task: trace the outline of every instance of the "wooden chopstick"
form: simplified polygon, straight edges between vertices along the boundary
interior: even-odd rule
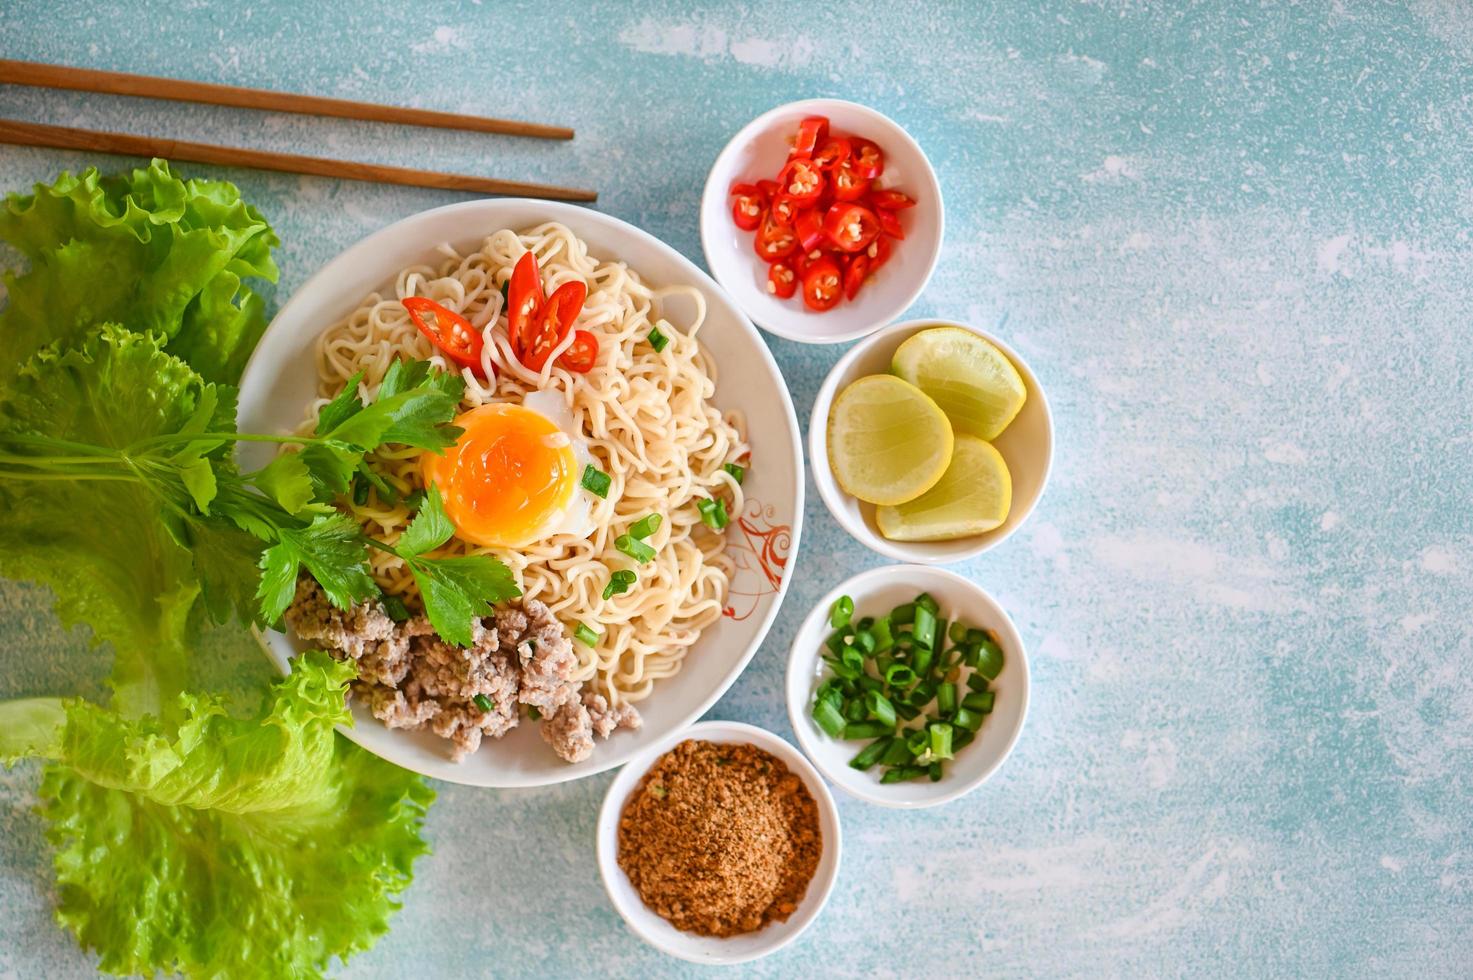
[[[474,176],[288,154],[117,133],[95,131],[0,119],[0,143],[4,143],[145,157],[159,156],[174,160],[304,174],[333,178],[494,194],[590,202],[598,200],[596,191],[533,183],[501,180]]]
[[[15,84],[257,109],[549,139],[573,139],[574,129],[528,122],[474,116],[200,82],[12,60],[0,59],[0,82]]]

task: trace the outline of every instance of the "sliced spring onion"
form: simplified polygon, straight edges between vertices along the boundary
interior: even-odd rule
[[[897,737],[891,740],[890,744],[879,760],[881,765],[888,766],[895,766],[910,763],[913,755],[908,748],[908,740]]]
[[[866,656],[870,656],[875,652],[877,644],[876,640],[872,632],[867,629],[861,629],[855,633],[854,641],[854,645],[860,649]]]
[[[723,469],[731,475],[737,484],[742,484],[744,479],[745,467],[735,463],[725,463]]]
[[[832,604],[829,614],[829,625],[835,629],[841,629],[849,624],[854,610],[854,606],[852,598],[846,595],[842,595]]]
[[[658,352],[663,352],[669,342],[669,338],[664,335],[657,327],[651,327],[647,337],[652,347]]]
[[[877,618],[870,630],[876,641],[876,648],[879,652],[894,649],[895,641],[889,616]]]
[[[391,506],[398,503],[399,497],[395,489],[389,484],[365,462],[360,461],[358,465],[358,475],[376,490],[380,501]],[[355,503],[357,496],[357,491],[355,487]]]
[[[871,768],[888,749],[892,739],[887,737],[878,739],[863,749],[849,762],[850,766],[862,771]]]
[[[534,706],[528,706],[528,715],[534,720],[540,720],[542,716],[540,710]]]
[[[581,477],[581,486],[585,489],[601,498],[607,498],[611,485],[611,476],[591,464],[586,464]]]
[[[585,645],[592,647],[596,645],[600,638],[600,634],[596,632],[584,623],[580,622],[576,625],[574,633],[574,638]]]
[[[918,729],[908,733],[905,740],[908,753],[912,756],[920,756],[928,750],[930,745],[930,735],[923,729]]]
[[[932,665],[934,655],[930,647],[915,647],[912,659],[912,669],[920,676],[926,676]]]
[[[944,717],[949,717],[957,708],[957,687],[955,683],[946,682],[938,685],[936,694],[937,712]]]
[[[855,682],[863,692],[882,692],[884,686],[882,681],[867,674],[862,674]]]
[[[830,700],[819,699],[813,706],[812,715],[817,725],[829,736],[837,738],[842,736],[845,730],[846,723],[840,708]]]
[[[880,780],[881,784],[891,784],[921,778],[928,775],[928,767],[913,765],[891,767],[885,770]]]
[[[352,484],[352,499],[355,506],[363,506],[367,504],[370,490],[370,484],[360,476],[353,479]]]
[[[952,745],[954,753],[959,751],[972,742],[975,738],[975,733],[969,730],[963,729],[956,729],[953,736]]]
[[[862,698],[856,697],[844,706],[843,713],[847,721],[855,723],[861,723],[865,722],[867,718],[867,713]]]
[[[993,710],[995,699],[995,693],[989,690],[987,691],[970,693],[963,698],[962,704],[965,708],[985,715]]]
[[[921,681],[909,692],[908,701],[911,705],[917,708],[924,708],[937,694],[937,685],[931,681]]]
[[[844,729],[844,738],[852,740],[874,738],[891,735],[894,730],[894,724],[887,725],[879,721],[862,721],[848,723]]]
[[[896,716],[893,704],[881,692],[872,690],[866,692],[864,700],[866,710],[869,717],[888,726],[893,727],[896,723]]]
[[[914,641],[918,646],[934,650],[936,646],[934,641],[937,622],[934,613],[924,606],[917,604],[913,628]]]
[[[384,594],[381,598],[381,602],[387,614],[393,622],[403,622],[410,618],[409,610],[401,598],[395,595]]]
[[[472,699],[478,709],[485,713],[492,712],[495,708],[494,702],[483,694],[476,694]]]
[[[639,540],[647,539],[659,529],[662,523],[662,516],[657,513],[650,513],[630,526],[628,533],[630,537]]]
[[[951,725],[943,722],[931,724],[928,728],[931,755],[933,759],[948,759],[953,758],[953,746],[952,741],[953,729]]]
[[[847,681],[852,681],[857,679],[861,671],[837,658],[823,658],[837,677]]]
[[[628,592],[637,581],[636,573],[627,569],[620,569],[612,572],[608,583],[603,591],[602,596],[605,601],[614,596]]]
[[[985,638],[976,649],[973,666],[976,671],[989,680],[995,679],[1002,670],[1004,663],[1003,651],[994,641]]]
[[[894,706],[897,716],[902,720],[907,722],[915,719],[920,713],[919,709],[909,704],[901,702],[895,702]]]
[[[967,685],[972,691],[977,692],[987,691],[989,688],[989,683],[987,679],[978,673],[972,672],[967,679]]]
[[[845,646],[840,653],[839,660],[855,673],[855,679],[862,675],[864,668],[864,657],[860,650],[852,646]]]
[[[909,625],[914,621],[915,603],[907,603],[902,605],[895,607],[890,614],[890,618],[895,625]]]
[[[984,716],[965,707],[959,707],[955,713],[952,722],[956,726],[974,733],[980,729]]]
[[[615,540],[616,549],[638,562],[645,563],[655,558],[657,553],[655,549],[628,534],[618,536]]]
[[[929,609],[934,615],[939,613],[939,606],[935,599],[928,593],[923,593],[916,598],[915,603],[918,607],[923,607]]]
[[[916,683],[917,677],[914,671],[909,666],[899,663],[891,663],[884,671],[885,681],[893,687],[908,687]]]
[[[953,644],[962,644],[966,642],[969,631],[968,627],[964,624],[958,621],[951,624],[948,633],[948,637]]]
[[[704,523],[713,530],[722,530],[727,526],[729,519],[724,500],[719,498],[706,498],[697,501],[697,508]]]
[[[928,767],[928,775],[931,782],[939,782],[943,775],[942,764],[940,761],[934,761]]]

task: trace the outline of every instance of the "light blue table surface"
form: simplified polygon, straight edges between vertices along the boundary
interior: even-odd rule
[[[0,55],[566,123],[579,133],[564,145],[0,86],[0,116],[598,187],[599,208],[646,228],[699,262],[697,203],[708,166],[734,130],[768,107],[805,96],[838,95],[874,106],[905,124],[930,155],[945,191],[948,235],[938,270],[911,315],[949,315],[999,329],[1030,362],[1051,399],[1058,432],[1053,482],[1031,522],[1007,545],[962,567],[1010,609],[1027,643],[1035,683],[1028,725],[1010,763],[981,791],[937,811],[903,814],[840,799],[846,846],[840,881],[823,916],[798,944],[741,972],[753,975],[1037,975],[1466,976],[1473,972],[1473,535],[1470,531],[1473,305],[1473,8],[1459,1],[1284,3],[799,4],[765,0],[693,13],[680,4],[174,2],[150,5],[82,0],[13,0],[0,6]],[[426,827],[433,844],[389,936],[346,969],[355,976],[675,975],[699,972],[646,948],[616,917],[599,884],[591,836],[607,776],[539,791],[498,793],[443,785]],[[386,223],[463,195],[191,166],[236,181],[281,233],[279,302],[335,252]],[[49,859],[33,815],[35,769],[0,774],[0,976],[85,976],[94,961],[50,921]],[[766,644],[712,714],[790,733],[779,686],[791,633],[814,599],[850,571],[883,563],[842,533],[811,488],[794,588]],[[0,696],[97,690],[101,660],[84,655],[85,633],[60,631],[43,592],[8,582],[0,591]],[[802,420],[840,349],[771,341]],[[3,147],[4,189],[21,189],[62,169],[127,161]],[[240,655],[239,641],[216,637],[215,655]]]

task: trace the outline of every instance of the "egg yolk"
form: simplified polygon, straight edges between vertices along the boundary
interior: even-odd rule
[[[453,423],[465,430],[456,443],[441,455],[427,451],[420,461],[427,486],[432,482],[440,488],[447,514],[461,538],[481,546],[516,547],[527,545],[546,535],[559,515],[567,508],[576,489],[576,460],[570,439],[546,416],[520,405],[497,403],[480,406],[460,415]]]

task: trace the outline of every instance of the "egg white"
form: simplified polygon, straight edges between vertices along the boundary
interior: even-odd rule
[[[522,398],[522,406],[541,415],[557,427],[567,438],[573,450],[575,461],[573,477],[575,481],[575,492],[565,507],[551,515],[538,527],[534,540],[542,540],[557,534],[567,534],[586,539],[596,527],[591,513],[597,498],[582,486],[581,479],[586,466],[591,465],[599,468],[588,448],[586,439],[560,394],[553,391],[533,391]]]

